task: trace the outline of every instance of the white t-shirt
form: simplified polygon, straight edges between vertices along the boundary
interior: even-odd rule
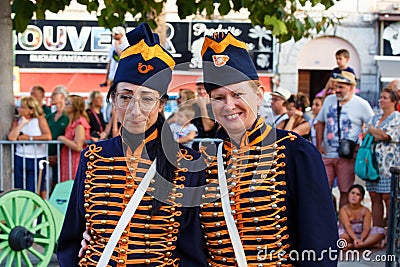
[[[20,144],[16,145],[16,151],[15,153],[17,156],[29,158],[42,158],[47,156],[47,151],[46,144],[29,145],[25,145]],[[22,127],[21,132],[29,136],[38,136],[42,135],[39,125],[39,123],[38,118],[31,118],[27,124]],[[18,123],[18,125],[21,121],[21,118]]]
[[[188,126],[184,127],[183,127],[177,123],[171,123],[170,126],[172,132],[175,140],[177,141],[180,138],[188,135],[190,132],[195,131],[197,136],[198,131],[196,126],[193,124],[189,124]],[[183,144],[184,145],[191,148],[192,146],[193,141],[188,142]]]
[[[364,123],[365,124],[370,120],[373,115],[373,110],[367,101],[356,95],[353,95],[351,99],[347,103],[342,106],[340,116],[340,121],[341,139],[348,139],[357,142]],[[337,98],[335,94],[327,96],[317,117],[317,120],[325,123],[322,145],[326,152],[328,152],[322,156],[329,158],[337,158],[338,156],[339,139],[338,132],[337,109]]]
[[[118,66],[119,58],[116,53],[116,47],[114,39],[113,42],[108,54],[107,59],[110,63],[109,72],[107,79],[112,81],[113,80]],[[125,36],[123,36],[123,41],[119,48],[122,51],[129,46],[129,44]]]

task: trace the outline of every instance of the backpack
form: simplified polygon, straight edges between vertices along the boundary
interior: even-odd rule
[[[364,180],[369,181],[377,181],[379,178],[379,172],[374,155],[373,142],[374,138],[371,134],[367,133],[362,143],[362,144],[357,153],[355,161],[355,172],[358,177]]]

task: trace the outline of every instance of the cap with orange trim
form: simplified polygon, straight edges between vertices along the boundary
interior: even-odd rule
[[[172,71],[175,65],[175,62],[172,56],[160,45],[158,35],[152,32],[149,25],[147,23],[143,23],[128,33],[126,35],[130,46],[128,47],[122,52],[113,83],[126,82],[147,87],[159,91],[161,95],[167,93],[168,87],[172,77]]]
[[[201,52],[203,61],[203,74],[205,89],[209,92],[220,87],[249,80],[258,80],[258,75],[253,62],[247,50],[247,45],[242,41],[234,37],[231,32],[226,33],[222,32],[215,32],[213,36],[206,36]]]

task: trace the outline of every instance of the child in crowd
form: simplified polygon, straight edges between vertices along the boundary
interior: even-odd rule
[[[194,118],[195,114],[194,110],[191,106],[185,105],[181,105],[178,109],[176,113],[176,122],[169,125],[176,141],[179,143],[191,148],[192,146],[193,140],[197,135],[198,131],[195,125],[189,122]]]
[[[361,204],[365,194],[365,190],[363,186],[359,185],[353,185],[348,192],[348,203],[341,207],[339,213],[339,238],[347,240],[347,246],[343,250],[354,249],[352,248],[358,249],[375,247],[382,248],[384,243],[382,242],[384,235],[379,232],[377,228],[380,227],[371,227],[372,218],[370,210]]]
[[[336,62],[338,66],[336,67],[332,70],[332,74],[336,73],[339,74],[343,71],[345,71],[353,73],[355,76],[355,72],[354,69],[347,65],[350,59],[350,54],[348,50],[344,49],[339,49],[335,54]]]

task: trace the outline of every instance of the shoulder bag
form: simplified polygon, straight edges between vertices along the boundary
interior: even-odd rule
[[[354,157],[354,153],[356,145],[356,142],[353,141],[348,139],[341,139],[340,119],[341,107],[339,101],[337,101],[337,113],[338,129],[339,147],[338,151],[339,157],[348,159],[352,159]]]
[[[375,181],[379,179],[379,170],[377,167],[376,161],[374,155],[373,143],[374,137],[368,132],[362,143],[362,144],[357,153],[355,161],[355,172],[357,176],[364,180],[371,181]]]

